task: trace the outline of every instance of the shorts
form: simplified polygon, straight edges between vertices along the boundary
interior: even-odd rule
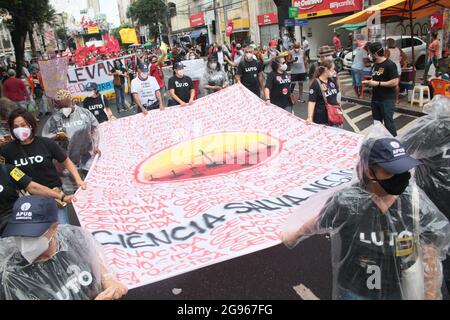
[[[353,69],[353,68],[351,69],[353,86],[357,87],[361,87],[362,85],[362,80],[364,75],[364,71],[359,69]]]
[[[291,74],[291,82],[302,82],[306,80],[306,73],[301,73],[297,74]]]

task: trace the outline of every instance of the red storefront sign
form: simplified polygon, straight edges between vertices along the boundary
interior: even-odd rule
[[[265,25],[278,24],[278,17],[277,13],[269,13],[267,14],[260,15],[256,18],[258,18],[258,25]]]
[[[430,28],[434,30],[438,30],[443,28],[443,14],[432,14],[430,18]]]
[[[190,16],[190,27],[193,28],[198,26],[205,25],[204,12],[200,13]]]
[[[358,11],[362,10],[362,0],[333,0],[329,1],[323,0],[293,0],[292,5],[299,8],[298,14],[298,18],[301,19],[329,15],[354,11]]]

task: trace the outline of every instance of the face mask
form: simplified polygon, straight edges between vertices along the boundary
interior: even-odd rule
[[[39,237],[15,237],[16,244],[23,257],[31,264],[32,263],[49,248],[49,244],[52,239],[48,239],[43,235]]]
[[[326,61],[332,61],[333,59],[334,58],[330,55],[331,56],[325,56],[324,59]]]
[[[62,113],[63,113],[65,117],[69,117],[72,112],[72,108],[70,107],[65,107],[60,109]]]
[[[295,52],[299,52],[300,49],[299,48],[295,48]]]
[[[217,64],[215,63],[211,63],[210,66],[211,69],[215,70],[217,68]]]
[[[368,55],[368,60],[371,62],[375,61],[374,60],[372,55]]]
[[[284,71],[288,70],[286,69],[288,68],[286,64],[282,64],[281,66],[281,70]]]
[[[27,128],[18,127],[20,128],[17,128],[13,129],[14,136],[21,141],[25,141],[27,139],[31,136],[31,132],[32,132],[31,128],[25,127]]]
[[[188,57],[190,58],[188,59],[193,60],[197,58],[193,55],[192,55]]]
[[[142,72],[141,71],[140,76],[142,79],[147,79],[148,77],[148,72]]]
[[[245,56],[247,60],[251,60],[253,58],[253,54],[251,53],[246,53]]]
[[[409,171],[399,174],[397,174],[388,179],[384,180],[374,179],[372,179],[380,184],[380,185],[386,192],[387,193],[391,195],[401,195],[405,190],[409,184],[409,181],[411,177]],[[375,176],[374,172],[373,175]]]

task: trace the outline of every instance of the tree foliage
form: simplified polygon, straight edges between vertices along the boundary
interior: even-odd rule
[[[149,28],[149,34],[155,38],[159,35],[159,30],[158,23],[161,23],[164,27],[166,24],[166,18],[167,10],[165,2],[160,0],[138,0],[132,3],[128,9],[127,15],[134,20],[136,20],[142,25],[147,25]]]
[[[32,30],[34,25],[41,25],[45,23],[51,23],[54,18],[55,12],[48,0],[0,0],[0,9],[2,13],[8,13],[3,16],[9,15],[9,19],[5,19],[4,22],[11,32],[11,36],[15,52],[18,76],[20,75],[24,61],[25,40],[28,32]]]

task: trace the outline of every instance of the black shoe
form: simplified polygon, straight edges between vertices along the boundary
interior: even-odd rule
[[[50,112],[46,112],[45,115],[47,116],[53,114]]]

